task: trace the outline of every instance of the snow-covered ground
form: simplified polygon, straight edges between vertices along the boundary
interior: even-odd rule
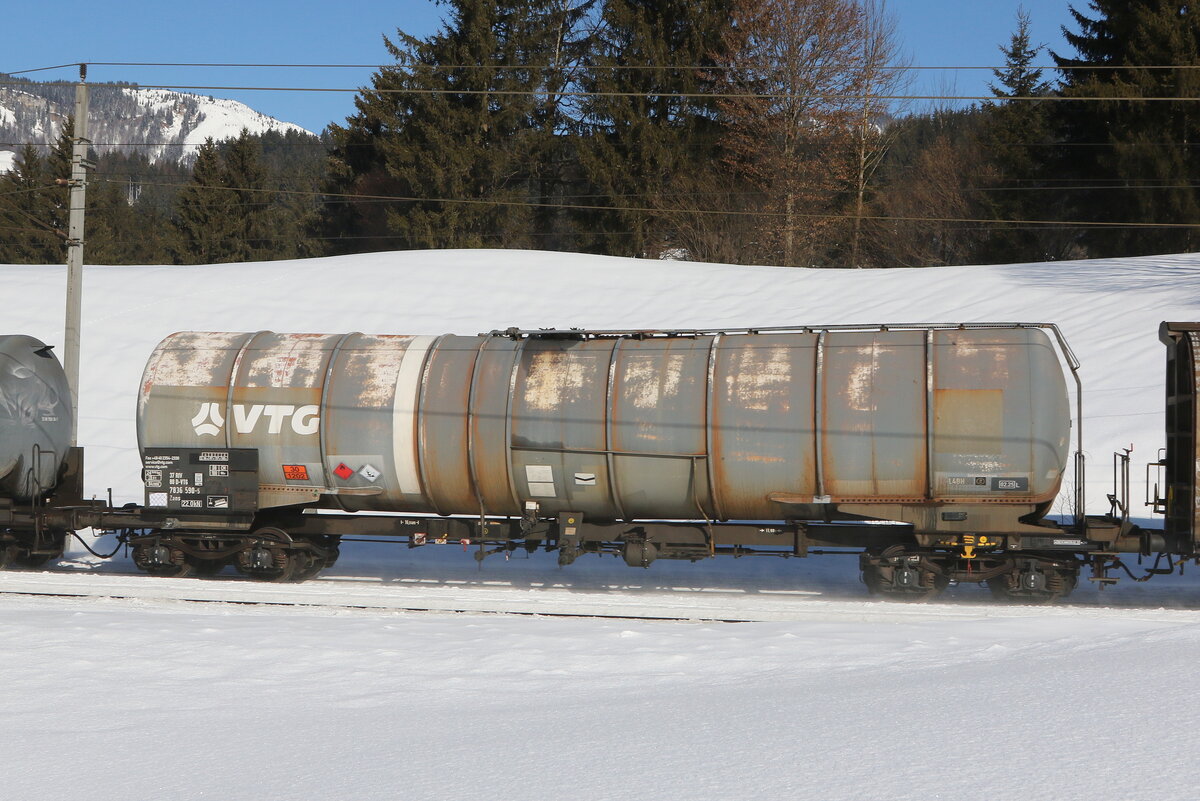
[[[1106,594],[1081,586],[1072,605],[1052,609],[996,607],[974,586],[952,588],[943,602],[915,609],[865,601],[852,557],[657,563],[644,572],[593,557],[561,570],[546,555],[475,563],[461,552],[350,545],[330,577],[287,590],[289,597],[342,608],[197,605],[163,598],[257,592],[239,581],[139,583],[74,551],[57,574],[0,575],[0,591],[113,594],[112,600],[0,595],[0,678],[10,688],[0,716],[6,798],[553,799],[924,799],[1030,795],[1067,799],[1192,799],[1190,765],[1200,743],[1200,705],[1186,687],[1200,654],[1200,582],[1195,575],[1120,586]],[[1021,321],[1059,323],[1083,363],[1090,508],[1105,511],[1112,450],[1134,444],[1136,462],[1152,461],[1163,442],[1161,320],[1200,320],[1200,256],[888,271],[825,271],[638,261],[538,252],[442,251],[209,267],[91,267],[86,273],[80,439],[88,447],[88,487],[99,496],[111,485],[118,501],[141,499],[132,419],[142,367],[155,342],[174,330],[358,331],[409,334],[472,333],[506,327],[712,327],[897,322]],[[62,342],[64,270],[60,267],[0,266],[5,331]],[[523,611],[694,610],[693,618],[750,618],[749,624],[405,612],[409,597],[439,598],[440,609],[486,609],[493,594],[524,603]]]

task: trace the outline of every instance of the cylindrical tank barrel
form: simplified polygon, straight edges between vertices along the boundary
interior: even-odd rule
[[[1066,385],[1054,345],[1038,327],[995,328],[801,331],[693,334],[563,332],[480,336],[391,336],[252,333],[178,333],[161,342],[146,367],[137,424],[141,447],[257,447],[263,506],[283,505],[318,496],[352,510],[518,515],[533,501],[542,515],[579,511],[593,520],[682,519],[778,520],[809,504],[1044,503],[1056,497],[1066,462],[1070,424]]]
[[[21,335],[0,335],[0,497],[24,501],[54,490],[70,445],[72,422],[69,388],[63,368],[48,346],[33,337]]]

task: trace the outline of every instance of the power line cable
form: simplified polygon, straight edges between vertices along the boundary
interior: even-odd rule
[[[0,192],[0,197],[5,197],[31,193],[58,188],[53,184],[47,184],[23,189]]]
[[[777,66],[771,63],[723,64],[687,64],[665,65],[599,64],[592,62],[575,62],[560,65],[548,64],[527,65],[491,64],[432,64],[416,61],[398,61],[386,64],[374,63],[277,63],[251,62],[153,62],[131,61],[87,61],[15,71],[0,71],[0,74],[15,75],[82,66],[166,67],[174,68],[365,69],[389,69],[417,67],[448,70],[477,69],[541,70],[579,68],[624,71],[720,70],[759,69]],[[1026,66],[1028,72],[1049,71],[1131,71],[1200,70],[1200,64],[1154,64],[1146,65],[1112,64],[1103,65],[1081,64],[1055,65]],[[1001,72],[1011,69],[1011,65],[919,65],[893,64],[877,66],[873,69],[898,72],[945,71],[980,71]],[[834,63],[822,65],[830,69],[860,69],[859,63]]]
[[[320,140],[319,136],[291,132],[303,137],[304,141],[279,141],[270,143],[270,149],[299,148],[357,149],[375,147],[375,143],[365,142],[334,144]],[[1109,148],[1129,146],[1129,142],[1012,142],[989,145],[989,149],[1000,150],[1014,148],[1065,148],[1082,147]],[[130,148],[201,147],[206,141],[163,142],[107,141],[89,140],[89,147]],[[1170,141],[1148,141],[1136,143],[1143,146],[1193,148],[1200,147],[1200,142]],[[36,147],[51,147],[55,143],[49,140],[41,142],[24,141],[20,142],[0,142],[0,148],[20,148],[30,144]],[[237,137],[231,136],[226,139],[214,140],[217,145]],[[290,133],[269,129],[284,136]],[[898,118],[902,121],[907,118]]]
[[[1072,102],[1189,102],[1200,101],[1200,97],[1150,96],[1079,96],[1049,95],[1024,96],[968,95],[921,95],[856,93],[822,93],[806,94],[784,93],[682,92],[631,91],[627,92],[535,89],[468,89],[451,87],[433,88],[296,87],[232,85],[137,84],[115,87],[133,90],[164,90],[184,92],[214,92],[371,93],[382,95],[457,95],[500,97],[578,98],[583,97],[652,98],[675,100],[785,100],[874,102],[879,101],[909,101]],[[40,82],[45,87],[74,87],[77,82]],[[17,86],[23,83],[0,81],[0,86]]]
[[[686,208],[593,205],[585,204],[544,203],[535,201],[378,195],[357,195],[345,193],[241,187],[205,186],[209,190],[275,194],[324,198],[363,199],[402,202],[545,208],[571,210],[629,212],[655,214],[689,214],[704,216],[764,217],[818,220],[857,220],[883,222],[935,222],[1082,228],[1192,229],[1200,227],[1200,223],[1157,223],[1133,221],[1111,222],[1101,221],[998,219],[993,218],[937,217],[834,214]],[[166,184],[157,182],[141,184],[147,186],[184,187],[192,184]]]

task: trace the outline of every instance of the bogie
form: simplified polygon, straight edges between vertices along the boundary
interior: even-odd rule
[[[943,567],[935,557],[903,545],[894,545],[881,550],[867,550],[859,557],[862,579],[871,594],[890,600],[916,602],[931,600],[948,587],[951,580]]]
[[[1055,561],[1033,558],[1013,560],[1011,569],[986,581],[987,585],[996,599],[1017,603],[1044,604],[1060,600],[1068,596],[1076,587],[1079,570],[1078,566]]]
[[[132,558],[135,566],[153,576],[166,577],[184,577],[193,573],[193,565],[182,550],[159,542],[152,542],[136,545],[132,551]]]

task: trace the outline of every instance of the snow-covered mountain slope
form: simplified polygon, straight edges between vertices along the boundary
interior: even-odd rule
[[[309,133],[299,126],[266,116],[237,101],[158,89],[142,89],[130,85],[96,84],[89,87],[89,135],[97,152],[102,154],[113,150],[143,153],[153,161],[164,159],[190,161],[199,147],[208,137],[218,141],[236,136],[244,129],[255,135],[268,131]],[[24,143],[43,145],[53,144],[73,111],[74,91],[73,87],[29,82],[14,86],[0,86],[0,142],[11,144],[0,145],[0,171],[11,169],[12,155]]]

